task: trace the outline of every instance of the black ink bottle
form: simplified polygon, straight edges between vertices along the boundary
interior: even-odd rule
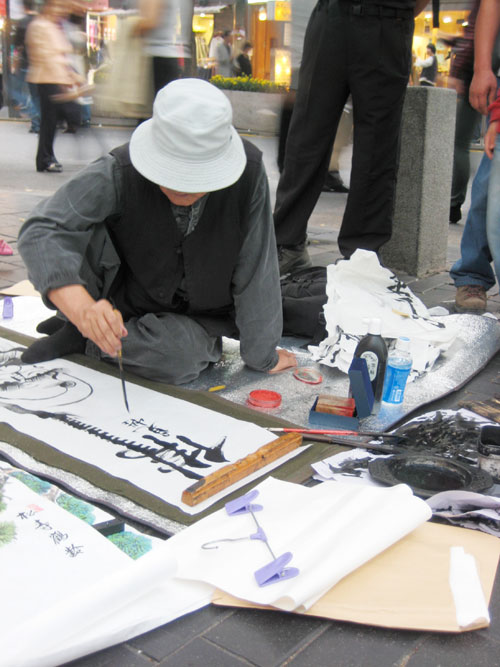
[[[377,413],[380,409],[387,357],[387,347],[385,342],[381,335],[381,320],[377,318],[373,318],[370,322],[368,329],[368,333],[360,340],[354,352],[354,356],[365,359],[366,362],[375,400],[373,405],[372,414]]]

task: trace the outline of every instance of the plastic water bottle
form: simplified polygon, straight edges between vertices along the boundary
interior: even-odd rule
[[[374,405],[371,413],[374,414],[379,410],[382,394],[387,356],[387,346],[381,334],[381,320],[378,318],[373,318],[370,322],[368,332],[359,342],[354,353],[354,357],[359,357],[365,359],[367,366],[369,378],[372,386],[374,397]]]
[[[388,357],[382,401],[386,403],[395,404],[399,404],[403,402],[405,389],[408,377],[412,367],[412,359],[410,351],[410,339],[406,337],[398,337],[395,348],[389,353]]]

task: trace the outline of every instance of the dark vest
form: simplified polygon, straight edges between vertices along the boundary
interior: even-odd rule
[[[126,319],[132,315],[139,316],[149,313],[170,312],[216,316],[231,313],[234,309],[231,288],[232,276],[248,226],[251,197],[260,168],[262,153],[254,146],[244,140],[247,164],[241,178],[230,187],[209,194],[200,220],[192,233],[185,237],[178,229],[169,201],[157,185],[144,178],[133,166],[130,160],[128,143],[111,151],[121,167],[123,182],[122,210],[120,214],[106,220],[108,230],[121,261],[121,268],[110,295]],[[180,299],[178,291],[184,276],[184,298]]]
[[[432,63],[430,66],[422,68],[420,78],[422,78],[429,82],[435,83],[438,67],[437,58],[434,54]]]

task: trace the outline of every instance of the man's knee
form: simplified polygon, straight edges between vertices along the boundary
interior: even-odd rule
[[[194,380],[211,364],[219,360],[222,352],[222,343],[220,338],[208,335],[204,328],[193,320],[184,315],[166,314],[158,315],[148,314],[140,318],[133,318],[125,323],[128,333],[127,337],[123,339],[123,362],[125,367],[138,375],[153,380],[171,384],[185,384]]]

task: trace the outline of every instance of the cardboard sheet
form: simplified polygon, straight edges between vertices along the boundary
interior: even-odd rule
[[[471,530],[430,523],[426,523],[342,580],[310,608],[306,614],[330,619],[391,628],[448,632],[460,632],[488,626],[485,620],[466,628],[461,628],[458,624],[455,606],[449,582],[450,548],[459,545],[475,557],[486,602],[490,600],[500,552],[500,539]],[[219,605],[242,607],[258,607],[217,591],[212,601]]]
[[[9,287],[2,288],[0,291],[0,294],[4,295],[17,296],[35,296],[40,297],[40,293],[35,289],[32,283],[28,280],[23,280]],[[51,313],[53,316],[54,312]]]

